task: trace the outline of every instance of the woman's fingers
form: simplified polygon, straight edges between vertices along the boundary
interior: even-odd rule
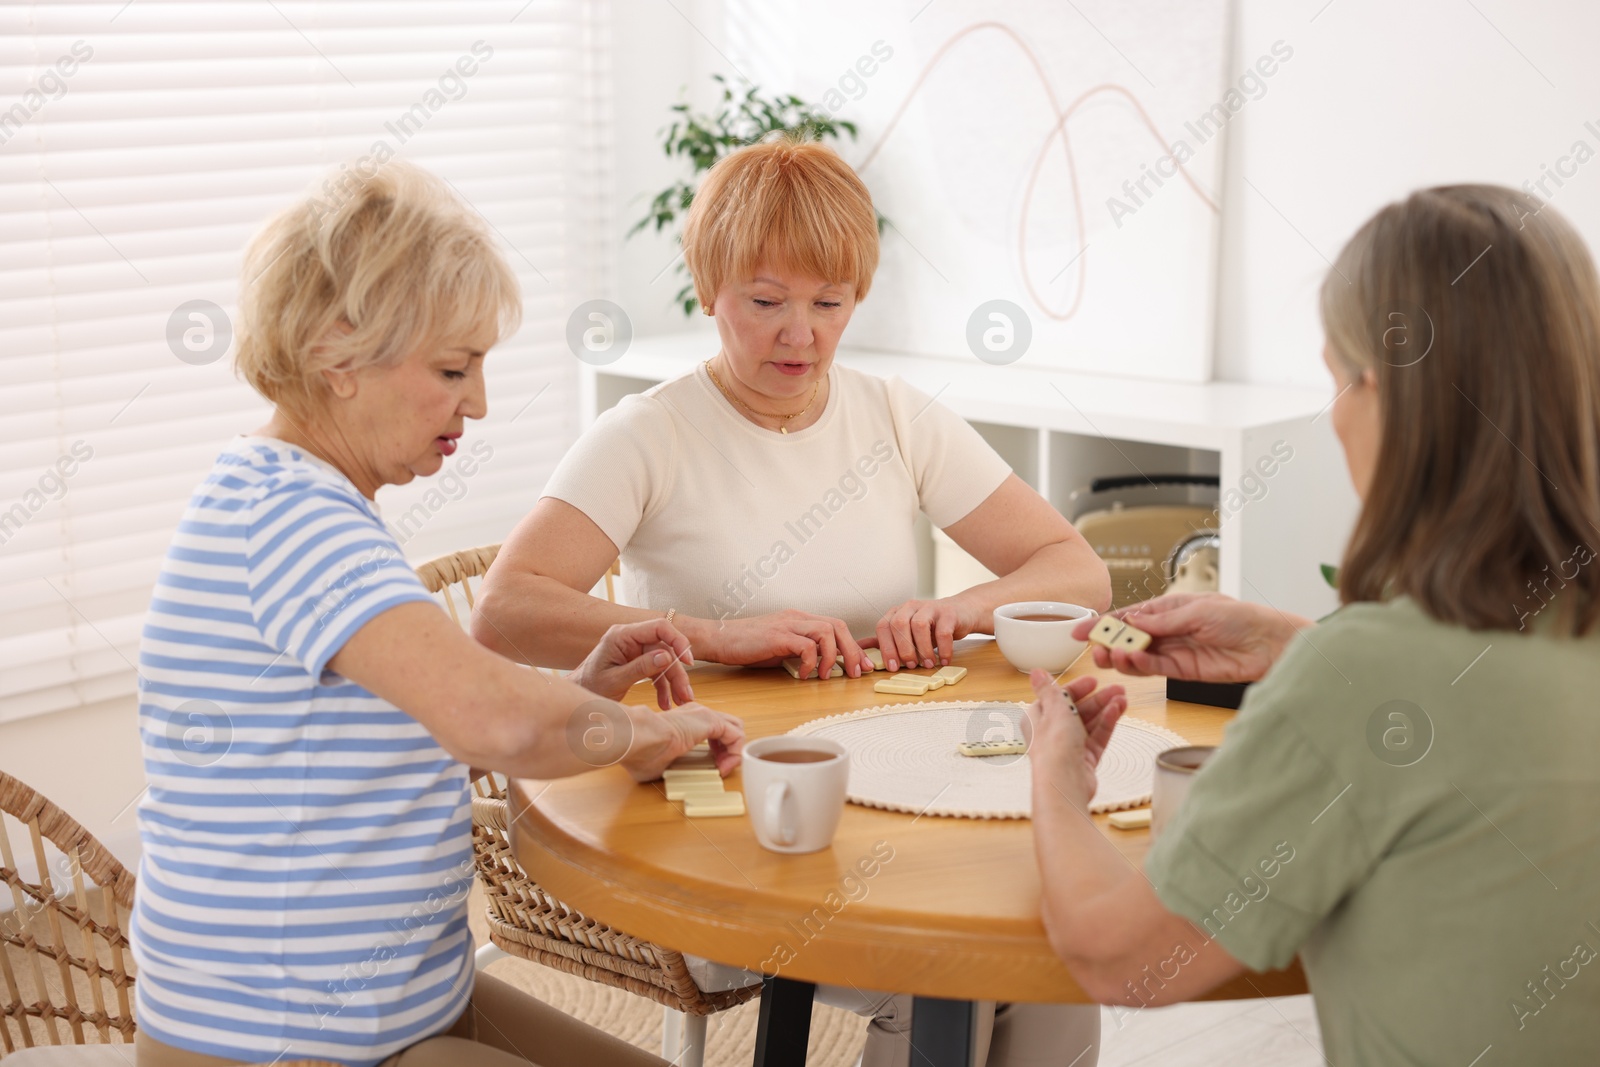
[[[1111,649],[1098,645],[1090,645],[1090,652],[1093,663],[1099,669],[1112,669],[1130,676],[1172,676],[1178,668],[1177,661],[1170,655],[1154,650],[1157,646],[1153,643],[1150,650],[1132,651],[1121,649]]]
[[[1139,676],[1165,675],[1170,672],[1171,660],[1167,657],[1145,651],[1132,652],[1121,649],[1107,650],[1107,665],[1126,675]]]
[[[1099,709],[1092,722],[1086,722],[1087,735],[1085,742],[1085,749],[1096,764],[1104,752],[1110,740],[1117,722],[1126,710],[1127,704],[1125,696],[1119,694],[1112,697]]]
[[[1079,686],[1086,681],[1091,683],[1090,687],[1081,690],[1086,694],[1093,688],[1094,679],[1078,679],[1068,685],[1066,693],[1056,683],[1053,675],[1041,669],[1036,668],[1030,672],[1029,680],[1033,687],[1036,697],[1046,714],[1070,715],[1066,696],[1075,693],[1073,686]],[[1078,699],[1077,695],[1071,695],[1075,704]]]
[[[733,716],[718,712],[714,714],[722,721],[716,731],[708,733],[707,739],[710,743],[713,758],[720,773],[725,777],[741,763],[744,738],[743,723]]]
[[[810,678],[817,665],[818,659],[817,642],[805,633],[786,630],[779,633],[773,643],[779,661],[786,658],[797,658],[801,660],[800,669],[800,678]]]
[[[1186,672],[1192,672],[1195,659],[1194,648],[1189,642],[1169,638],[1167,647],[1163,649],[1154,644],[1142,651],[1114,650],[1110,658],[1111,665],[1121,673],[1133,676],[1187,677]]]
[[[810,633],[818,648],[818,678],[826,678],[831,672],[834,662],[838,655],[838,649],[833,626],[823,619],[821,625],[815,626]]]
[[[914,612],[911,618],[910,628],[915,645],[914,654],[916,658],[916,664],[925,669],[935,667],[938,650],[933,634],[935,610],[932,606],[925,605]]]
[[[659,646],[648,649],[632,660],[619,666],[618,670],[622,684],[617,687],[622,692],[641,679],[649,679],[656,691],[658,706],[665,711],[676,703],[685,703],[693,699],[684,665],[670,650]]]
[[[876,623],[874,640],[883,657],[885,668],[891,671],[898,670],[898,650],[890,624],[890,616],[886,615]]]
[[[1072,680],[1065,687],[1068,694],[1075,703],[1083,702],[1098,686],[1098,679],[1092,676],[1083,676]]]
[[[686,665],[692,664],[693,658],[690,642],[686,636],[664,618],[655,621],[656,629],[656,639]]]
[[[957,619],[955,609],[945,606],[939,611],[934,628],[934,636],[938,666],[944,666],[953,663],[953,644]]]
[[[1093,735],[1104,717],[1111,713],[1112,708],[1126,709],[1127,703],[1125,691],[1119,686],[1109,686],[1098,690],[1082,699],[1076,701],[1079,711],[1079,716],[1089,734]]]
[[[1040,750],[1037,757],[1047,762],[1060,753],[1062,745],[1068,753],[1082,748],[1084,733],[1071,712],[1066,697],[1049,672],[1036,669],[1029,675],[1036,697],[1024,722],[1024,737],[1031,749],[1037,745]]]
[[[888,620],[892,651],[889,655],[889,669],[898,670],[902,667],[914,667],[917,663],[916,647],[909,620],[909,613],[902,607],[892,612]]]
[[[1085,732],[1085,748],[1096,761],[1110,738],[1112,729],[1126,707],[1126,691],[1119,685],[1100,685],[1094,677],[1081,677],[1071,681],[1065,689],[1077,707]]]
[[[1180,603],[1158,612],[1142,612],[1126,620],[1155,638],[1187,636],[1195,633],[1203,626],[1210,612],[1208,605],[1194,602]]]
[[[724,776],[739,765],[744,741],[743,722],[736,717],[698,704],[690,704],[667,713],[679,721],[680,736],[685,740],[685,750],[704,740],[709,742],[712,754],[719,770]]]
[[[1191,612],[1195,602],[1216,594],[1177,593],[1165,595],[1102,613],[1132,624],[1154,636],[1185,632],[1192,628],[1194,616]],[[1101,616],[1092,616],[1081,621],[1073,628],[1072,635],[1075,640],[1085,640]]]
[[[661,686],[665,684],[668,698],[675,704],[689,703],[695,700],[687,667],[681,658],[674,657],[664,672],[657,676],[658,696]]]
[[[870,668],[870,665],[843,620],[833,619],[835,642],[847,676],[855,679]]]
[[[1072,680],[1063,690],[1047,672],[1035,671],[1030,675],[1042,714],[1048,718],[1047,730],[1062,728],[1066,730],[1067,743],[1085,752],[1093,766],[1103,753],[1115,726],[1127,706],[1125,690],[1119,685],[1100,686],[1095,678],[1088,676]],[[1070,698],[1078,711],[1077,716],[1071,716],[1065,698]],[[1082,728],[1065,724],[1067,718],[1077,718]]]
[[[663,618],[654,618],[631,623],[620,624],[609,629],[603,639],[624,654],[636,649],[664,648],[686,663],[692,663],[692,654],[688,638]]]

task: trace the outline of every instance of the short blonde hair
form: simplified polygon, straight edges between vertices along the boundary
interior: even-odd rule
[[[1476,630],[1519,629],[1553,596],[1560,630],[1583,635],[1600,622],[1600,568],[1590,567],[1600,526],[1600,276],[1580,235],[1554,209],[1517,190],[1489,184],[1427,188],[1382,209],[1349,240],[1321,289],[1321,313],[1332,357],[1350,377],[1372,371],[1379,404],[1379,450],[1365,500],[1339,571],[1340,599],[1346,604],[1409,595],[1434,619]]]
[[[866,297],[880,255],[876,214],[866,185],[832,149],[820,143],[784,138],[750,145],[729,154],[713,166],[695,196],[687,216],[681,243],[702,306],[710,307],[728,282],[751,277],[762,262],[832,282],[853,284],[857,301]]]
[[[235,371],[269,401],[293,411],[310,411],[321,394],[323,369],[396,364],[423,344],[470,334],[493,322],[497,340],[515,332],[522,312],[519,282],[494,245],[483,222],[444,182],[417,166],[395,159],[376,164],[367,159],[340,167],[311,196],[271,219],[245,250]]]

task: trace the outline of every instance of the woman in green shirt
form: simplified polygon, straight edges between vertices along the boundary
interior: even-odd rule
[[[1120,687],[1073,681],[1076,717],[1046,675],[1034,672],[1034,825],[1043,883],[1043,917],[1054,947],[1092,997],[1135,1010],[1194,998],[1235,975],[1302,960],[1317,1007],[1327,1059],[1334,1064],[1570,1064],[1598,1062],[1600,1040],[1600,567],[1591,566],[1600,534],[1600,281],[1582,239],[1551,208],[1507,187],[1457,186],[1428,189],[1379,211],[1346,246],[1321,290],[1327,361],[1339,391],[1330,414],[1363,506],[1340,570],[1341,609],[1319,624],[1220,597],[1166,597],[1124,611],[1155,639],[1145,652],[1095,650],[1098,663],[1126,673],[1257,681],[1180,811],[1148,854],[1143,874],[1127,864],[1084,816],[1095,785],[1094,765],[1126,703]]]

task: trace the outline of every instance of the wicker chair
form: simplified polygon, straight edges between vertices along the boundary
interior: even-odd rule
[[[62,809],[13,776],[0,771],[0,878],[8,886],[12,911],[0,913],[0,973],[4,982],[4,1002],[0,1004],[0,1058],[8,1064],[65,1067],[129,1067],[133,1056],[113,1046],[132,1044],[136,1027],[133,1009],[134,976],[125,923],[134,897],[135,876],[96,839]],[[25,880],[18,865],[19,843],[33,862],[38,882]],[[338,1067],[323,1060],[279,1061],[276,1067]],[[26,829],[26,836],[13,843],[13,825],[6,815]],[[57,886],[71,877],[71,893],[63,895]],[[46,851],[47,842],[59,853],[52,858]],[[97,888],[88,890],[85,875]]]
[[[38,1045],[85,1045],[92,1030],[98,1044],[133,1041],[132,978],[125,921],[134,893],[134,876],[73,818],[18,779],[0,771],[0,810],[27,829],[24,845],[36,868],[38,882],[23,880],[12,839],[13,825],[0,816],[0,876],[8,886],[12,911],[0,916],[0,970],[5,984],[0,1027],[0,1056]],[[70,873],[71,896],[59,896],[55,885]],[[53,868],[46,855],[46,841],[60,851]],[[86,889],[85,873],[98,888]]]
[[[759,995],[760,985],[706,993],[695,984],[682,954],[631,936],[594,921],[548,894],[526,874],[512,853],[509,832],[511,822],[504,780],[490,773],[474,782],[473,843],[477,869],[485,890],[491,945],[479,950],[479,967],[509,954],[654,1000],[665,1007],[663,1043],[664,1055],[685,1067],[699,1067],[703,1059],[707,1017]],[[456,553],[422,565],[417,571],[427,590],[440,596],[452,619],[463,626],[476,602],[470,579],[484,576],[500,548],[494,545]],[[608,597],[617,568],[614,563],[607,576]],[[454,594],[458,589],[464,601],[464,612],[457,609]]]

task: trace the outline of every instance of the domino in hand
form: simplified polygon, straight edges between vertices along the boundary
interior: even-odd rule
[[[1108,615],[1100,618],[1089,634],[1090,641],[1110,649],[1121,649],[1125,651],[1143,651],[1153,641],[1150,635],[1116,617]]]

